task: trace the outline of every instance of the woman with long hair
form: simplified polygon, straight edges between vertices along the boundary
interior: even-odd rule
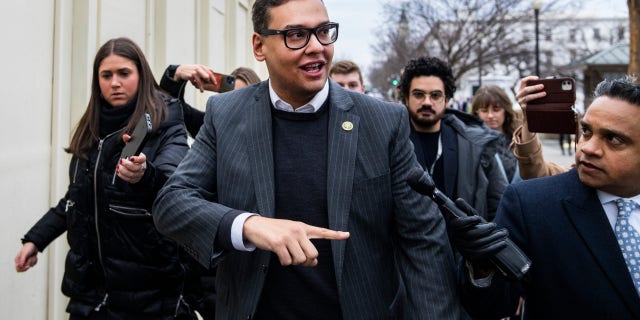
[[[518,113],[513,109],[511,101],[505,91],[499,87],[494,85],[480,87],[476,92],[472,100],[472,113],[482,119],[488,127],[501,133],[498,145],[497,154],[508,182],[514,182],[520,179],[518,172],[518,162],[509,146],[511,142],[514,131],[521,123]]]
[[[188,150],[187,134],[183,125],[179,101],[163,96],[140,48],[129,38],[116,38],[108,41],[99,48],[94,60],[90,99],[85,112],[79,122],[66,151],[72,155],[69,171],[70,184],[64,197],[39,220],[22,239],[23,245],[15,259],[16,270],[23,273],[37,263],[37,253],[66,231],[69,245],[61,291],[70,299],[66,310],[73,319],[195,319],[195,315],[183,300],[183,289],[186,273],[175,242],[157,232],[151,216],[152,203],[158,191],[177,166]],[[130,137],[137,121],[147,113],[150,117],[152,131],[140,154],[127,158],[119,157],[125,142],[138,137]]]

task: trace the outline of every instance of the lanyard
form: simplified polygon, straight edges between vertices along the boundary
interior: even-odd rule
[[[431,165],[430,170],[429,168],[429,173],[433,178],[433,173],[436,163],[440,158],[442,154],[442,143],[441,139],[442,135],[442,132],[441,132],[438,137],[438,145],[436,157]]]

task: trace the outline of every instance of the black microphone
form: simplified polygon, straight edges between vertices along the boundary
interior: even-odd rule
[[[431,197],[439,206],[442,212],[450,214],[449,219],[453,219],[466,217],[467,213],[458,208],[455,203],[439,190],[436,187],[434,182],[428,173],[420,168],[417,167],[412,169],[408,176],[407,181],[411,188],[421,194]],[[507,245],[493,256],[489,259],[501,273],[506,277],[519,280],[523,278],[530,268],[531,262],[529,258],[523,253],[518,246],[508,238],[506,240]],[[457,201],[463,202],[470,207],[463,199],[458,199]],[[481,216],[482,222],[487,222]]]

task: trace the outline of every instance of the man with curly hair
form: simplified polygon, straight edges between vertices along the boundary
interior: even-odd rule
[[[452,199],[462,198],[475,208],[486,218],[490,220],[495,216],[499,201],[507,183],[500,170],[495,157],[497,142],[499,138],[499,133],[491,130],[480,119],[472,115],[447,107],[447,101],[453,97],[456,89],[455,80],[448,64],[435,57],[421,57],[411,60],[405,67],[399,85],[403,102],[409,111],[411,127],[411,138],[418,161],[430,173],[439,189]]]

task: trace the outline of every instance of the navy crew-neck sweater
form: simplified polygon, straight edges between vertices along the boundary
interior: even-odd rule
[[[272,108],[273,134],[273,149],[275,177],[275,218],[300,221],[310,225],[328,228],[327,191],[327,152],[329,107],[327,102],[315,113],[295,113],[282,111]],[[255,319],[342,319],[336,283],[330,240],[311,240],[319,253],[317,267],[281,266],[277,255],[272,253],[264,287],[256,313]]]

